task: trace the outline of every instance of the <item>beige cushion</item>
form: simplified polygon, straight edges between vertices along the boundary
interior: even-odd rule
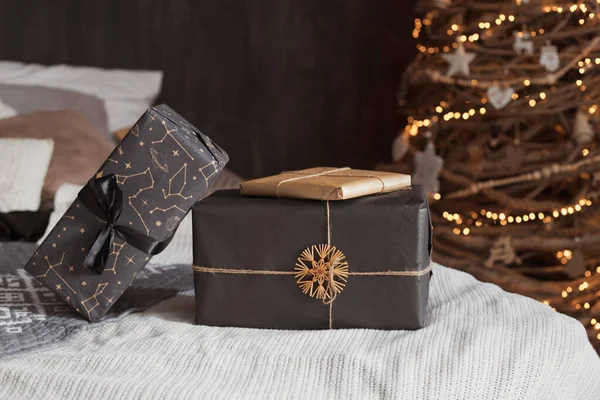
[[[54,140],[54,151],[44,183],[42,194],[42,208],[47,209],[52,208],[52,201],[58,187],[63,183],[84,184],[88,181],[112,151],[113,147],[102,133],[97,130],[80,114],[74,111],[52,111],[50,112],[38,112],[0,120],[0,137],[50,139]]]

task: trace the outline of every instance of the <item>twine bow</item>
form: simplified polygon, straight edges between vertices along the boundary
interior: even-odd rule
[[[87,210],[94,214],[98,220],[105,224],[97,235],[84,260],[83,267],[91,269],[98,274],[102,274],[106,263],[111,253],[111,248],[115,238],[118,237],[137,249],[149,255],[156,255],[165,249],[169,243],[173,235],[162,241],[156,240],[126,226],[116,225],[122,211],[123,194],[116,181],[113,173],[103,177],[90,180],[81,190],[78,194],[78,198]]]

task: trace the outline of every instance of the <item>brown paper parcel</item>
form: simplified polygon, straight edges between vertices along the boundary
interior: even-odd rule
[[[317,167],[313,168],[295,171],[287,171],[277,175],[257,179],[244,182],[240,185],[241,194],[245,196],[255,196],[323,200],[345,200],[373,194],[391,192],[411,185],[411,176],[407,175],[387,172],[362,170],[348,168]]]

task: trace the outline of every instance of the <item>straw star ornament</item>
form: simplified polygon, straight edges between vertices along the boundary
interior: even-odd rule
[[[334,246],[326,244],[320,244],[304,249],[297,261],[295,269],[295,277],[299,286],[303,293],[320,300],[327,301],[331,301],[344,289],[348,276],[348,264],[345,259],[345,255]]]

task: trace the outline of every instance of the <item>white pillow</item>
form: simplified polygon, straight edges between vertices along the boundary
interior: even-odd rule
[[[121,69],[104,69],[93,67],[84,67],[64,65],[45,66],[37,64],[27,64],[9,61],[0,61],[0,83],[19,85],[35,85],[72,90],[96,96],[104,101],[108,119],[109,130],[113,132],[123,128],[131,127],[137,120],[152,104],[160,92],[163,73],[159,71],[125,70]]]
[[[0,119],[9,118],[18,115],[17,111],[13,109],[13,108],[2,102],[1,98],[0,101]]]
[[[40,208],[42,189],[53,152],[54,142],[50,139],[0,138],[0,212],[25,211],[36,211]]]

